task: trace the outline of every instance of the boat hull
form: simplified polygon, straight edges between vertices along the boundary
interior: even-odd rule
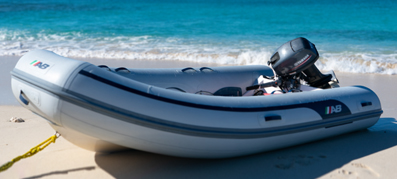
[[[54,129],[61,133],[64,138],[83,148],[100,152],[107,152],[129,148],[173,156],[200,158],[221,158],[245,155],[281,148],[325,138],[370,127],[377,122],[382,112],[379,99],[370,89],[360,86],[347,87],[316,91],[265,96],[238,97],[222,96],[210,96],[186,93],[167,89],[166,83],[153,82],[137,71],[134,76],[133,68],[126,76],[123,72],[108,71],[88,63],[61,57],[47,51],[33,51],[23,56],[12,73],[12,86],[14,95],[22,105],[47,120]],[[195,79],[196,83],[187,85],[188,81],[184,82],[185,89],[198,90],[198,87],[213,90],[215,84],[211,84],[208,88],[202,85],[194,85],[203,78],[214,79],[226,74],[232,75],[238,71],[249,80],[268,73],[268,67],[241,67],[225,67],[221,68],[213,68],[216,73],[201,72],[185,73],[180,69],[153,71],[166,79],[176,75],[175,79]],[[31,65],[34,59],[48,65],[45,69]],[[247,84],[234,81],[231,85],[243,88]],[[173,86],[180,85],[174,82]]]

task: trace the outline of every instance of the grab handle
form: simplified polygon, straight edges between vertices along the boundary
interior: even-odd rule
[[[26,105],[30,104],[29,103],[29,101],[26,96],[23,92],[21,89],[19,97],[20,101]]]
[[[97,67],[102,68],[104,68],[109,71],[111,71],[111,69],[106,65],[100,65]]]
[[[212,71],[210,72],[214,71],[214,70],[208,67],[204,67],[200,68],[200,71]]]
[[[269,121],[282,120],[281,116],[277,115],[273,116],[265,116],[265,121]]]
[[[121,71],[125,71],[129,73],[130,73],[130,70],[124,67],[120,67],[114,70],[117,72]]]
[[[372,106],[372,102],[362,102],[361,105],[363,107]]]
[[[187,72],[185,71],[191,70],[195,72],[197,72],[194,68],[190,67],[186,67],[188,68],[185,68],[180,71],[185,72]]]

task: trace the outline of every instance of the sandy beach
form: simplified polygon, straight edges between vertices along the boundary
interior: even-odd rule
[[[211,160],[180,158],[160,155],[134,150],[109,154],[100,154],[82,149],[70,143],[61,137],[54,144],[50,144],[47,148],[30,158],[24,159],[16,163],[7,171],[0,173],[0,178],[397,178],[395,170],[397,154],[397,109],[395,105],[397,101],[393,89],[397,87],[397,75],[391,75],[340,73],[336,72],[341,86],[361,85],[371,88],[379,97],[384,111],[378,123],[368,129],[296,146],[237,158]],[[13,158],[23,154],[52,135],[56,132],[42,119],[19,105],[12,95],[10,84],[10,72],[20,57],[9,56],[11,57],[0,57],[0,74],[4,78],[0,78],[0,165],[4,164]],[[123,60],[87,59],[80,59],[97,64],[106,64],[110,66],[122,66],[134,68],[205,66],[210,66],[214,64],[202,64],[191,62],[141,61]],[[12,117],[19,117],[25,119],[24,123],[12,123],[8,121]]]

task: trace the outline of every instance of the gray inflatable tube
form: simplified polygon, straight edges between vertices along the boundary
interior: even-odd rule
[[[273,76],[272,70],[266,66],[209,67],[177,69],[136,69],[99,67],[86,62],[66,58],[44,50],[36,50],[28,53],[21,58],[11,73],[13,94],[23,106],[43,118],[67,140],[83,148],[100,152],[106,152],[130,148],[166,155],[197,158],[221,158],[245,155],[282,148],[370,127],[377,122],[382,112],[380,101],[374,92],[363,86],[344,87],[304,92],[262,96],[240,96],[246,92],[245,88],[254,84],[260,75]]]

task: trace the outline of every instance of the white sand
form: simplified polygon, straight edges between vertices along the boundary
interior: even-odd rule
[[[60,137],[55,144],[51,144],[44,150],[30,158],[22,159],[7,171],[0,173],[0,178],[397,178],[395,170],[397,163],[397,106],[397,99],[394,94],[394,90],[397,86],[397,76],[337,73],[342,86],[357,85],[367,86],[375,91],[380,98],[384,112],[379,122],[374,126],[366,130],[343,135],[319,141],[279,150],[242,157],[217,160],[206,160],[179,158],[160,155],[134,150],[111,154],[99,154],[79,148]],[[54,131],[44,120],[19,106],[10,106],[2,105],[0,109],[0,164],[5,163],[15,157],[23,154],[36,145],[53,135]],[[2,95],[0,100],[9,100],[8,104],[13,101],[10,91],[4,90],[11,87],[3,79],[0,83]],[[20,117],[24,119],[25,123],[12,123],[7,121],[12,117]],[[197,66],[197,64],[189,64],[173,63],[167,67]],[[140,67],[150,67],[150,65],[165,65],[159,63],[141,62]],[[133,63],[127,64],[123,61],[118,61],[116,66],[123,66],[138,65]],[[13,69],[0,67],[4,71]],[[6,58],[11,61],[16,58]],[[0,63],[4,62],[0,57]],[[93,59],[87,60],[98,62]]]

